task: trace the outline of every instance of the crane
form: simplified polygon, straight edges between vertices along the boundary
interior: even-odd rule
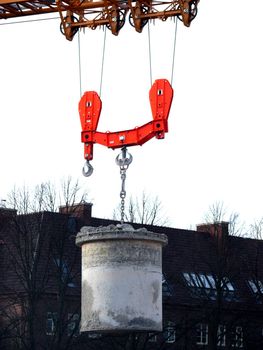
[[[165,22],[168,18],[177,17],[185,26],[189,27],[192,21],[196,17],[199,0],[72,0],[0,0],[0,20],[47,14],[58,13],[60,20],[60,30],[67,40],[72,41],[76,33],[81,29],[86,27],[94,30],[98,27],[105,27],[111,31],[113,35],[118,35],[125,23],[127,17],[129,23],[139,34],[150,20],[160,19]],[[121,152],[116,159],[116,163],[119,164],[122,183],[120,195],[121,199],[121,224],[124,219],[124,202],[126,194],[125,187],[126,172],[133,158],[127,150],[127,146],[141,145],[152,138],[163,139],[165,134],[168,130],[168,118],[173,96],[173,90],[168,80],[164,79],[157,79],[151,87],[149,94],[153,120],[143,125],[130,130],[125,130],[114,132],[101,132],[97,131],[102,105],[100,97],[95,91],[88,91],[84,93],[79,102],[79,112],[82,129],[81,140],[84,144],[84,156],[86,162],[83,168],[83,176],[90,176],[94,170],[90,163],[93,158],[93,144],[98,143],[112,149],[121,148]]]
[[[99,26],[106,26],[116,36],[124,25],[127,17],[130,24],[136,31],[140,33],[149,20],[160,19],[163,21],[170,17],[177,17],[183,22],[185,26],[190,26],[192,20],[196,17],[198,0],[172,0],[168,1],[148,0],[0,0],[0,19],[6,19],[18,18],[26,16],[39,15],[58,13],[61,20],[60,28],[66,39],[71,41],[79,29],[87,27],[94,30]]]

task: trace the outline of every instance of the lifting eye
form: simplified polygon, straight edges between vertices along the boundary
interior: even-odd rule
[[[158,93],[157,91],[158,96],[163,95],[163,90],[162,89],[158,89]]]
[[[90,101],[88,101],[86,105],[87,107],[91,107],[92,106],[92,102]]]

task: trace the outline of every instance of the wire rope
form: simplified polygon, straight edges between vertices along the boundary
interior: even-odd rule
[[[150,25],[148,20],[148,44],[149,60],[149,69],[150,73],[149,71],[150,75],[150,86],[152,86],[152,67],[151,52],[151,42],[150,29]]]
[[[106,33],[107,31],[105,27],[104,32],[104,36],[103,45],[102,54],[101,69],[100,86],[99,94],[101,98],[102,90],[103,77],[104,67],[105,55],[106,39]]]
[[[173,51],[172,61],[171,78],[171,85],[173,85],[174,68],[175,62],[175,53],[176,45],[177,31],[178,17],[176,17],[175,22],[174,40]]]
[[[28,23],[35,22],[44,21],[58,19],[61,17],[50,17],[48,18],[37,19],[29,20],[17,21],[5,23],[0,23],[0,26],[7,25],[17,24],[24,23]]]
[[[80,98],[82,95],[82,75],[81,58],[81,44],[80,37],[80,33],[78,30],[78,60],[79,76],[79,86]]]

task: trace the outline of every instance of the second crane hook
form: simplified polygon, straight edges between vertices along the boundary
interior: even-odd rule
[[[132,155],[128,152],[126,147],[124,147],[121,149],[121,153],[116,157],[116,164],[121,168],[125,168],[127,169],[130,164],[131,164],[133,159]]]

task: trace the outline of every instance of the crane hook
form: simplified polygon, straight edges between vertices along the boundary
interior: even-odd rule
[[[86,162],[84,164],[82,171],[83,176],[87,177],[91,176],[93,172],[93,168],[89,161],[87,159]]]
[[[121,149],[121,153],[116,157],[116,164],[122,169],[127,169],[131,163],[133,159],[132,155],[129,153],[126,147],[122,147]]]

